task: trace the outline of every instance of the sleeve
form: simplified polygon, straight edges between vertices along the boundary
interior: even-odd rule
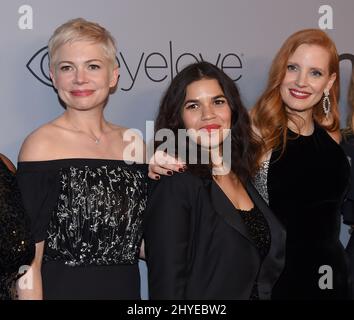
[[[343,223],[350,225],[354,225],[354,146],[351,144],[342,142],[341,145],[343,149],[347,156],[348,160],[350,164],[350,186],[348,187],[345,199],[341,208],[341,210],[343,217]]]
[[[170,177],[162,177],[160,182],[155,183],[155,187],[149,196],[144,232],[145,245],[148,271],[149,291],[150,299],[185,299],[185,291],[188,279],[188,268],[190,261],[190,252],[194,226],[193,217],[193,202],[198,201],[193,196],[193,185],[186,180],[183,173]]]
[[[29,265],[32,261],[34,257],[34,242],[30,230],[30,222],[23,207],[19,190],[16,180],[13,174],[9,171],[0,175],[0,233],[1,237],[0,246],[0,275],[3,274],[17,273],[22,265]]]
[[[55,177],[51,171],[47,170],[38,170],[35,168],[31,168],[25,163],[18,163],[17,179],[23,200],[24,207],[31,220],[31,230],[36,243],[40,242],[46,239],[46,234],[51,214],[55,204],[57,191],[57,185]]]
[[[347,197],[344,202],[342,207],[343,223],[349,225],[354,225],[354,199],[353,195],[347,195]]]

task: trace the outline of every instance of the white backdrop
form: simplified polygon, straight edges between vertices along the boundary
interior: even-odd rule
[[[26,0],[2,0],[0,15],[1,26],[0,31],[1,46],[0,57],[1,72],[0,91],[1,102],[0,129],[0,151],[16,162],[19,149],[24,138],[35,128],[59,115],[63,110],[59,104],[55,92],[49,85],[46,50],[41,50],[56,27],[71,18],[81,17],[98,22],[111,31],[118,43],[118,57],[121,68],[121,76],[118,90],[111,97],[105,113],[109,120],[124,126],[133,127],[145,132],[145,121],[154,119],[160,97],[173,75],[185,65],[198,59],[208,60],[223,68],[238,84],[246,107],[251,107],[264,87],[270,62],[283,41],[292,33],[300,29],[321,27],[326,30],[336,43],[340,54],[350,58],[341,62],[341,106],[343,125],[347,110],[347,89],[354,59],[354,42],[353,38],[354,24],[354,0],[334,0],[325,2],[318,0],[163,0]],[[147,296],[145,263],[141,263],[143,297]],[[343,243],[347,241],[346,227],[341,235]]]

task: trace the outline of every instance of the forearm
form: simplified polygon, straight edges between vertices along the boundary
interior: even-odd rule
[[[22,277],[18,279],[16,286],[19,300],[41,300],[43,299],[41,270],[43,253],[44,247],[44,241],[41,242],[36,244],[36,250],[35,257],[31,265],[26,272]]]
[[[19,301],[20,300],[43,300],[42,285],[42,281],[40,269],[36,266],[32,265],[23,276],[18,279],[16,286]]]

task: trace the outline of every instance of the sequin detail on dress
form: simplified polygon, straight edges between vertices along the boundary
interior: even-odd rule
[[[261,211],[255,206],[252,210],[246,211],[238,210],[244,222],[247,227],[249,234],[255,245],[260,255],[262,262],[267,255],[269,251],[271,242],[271,237],[269,227],[267,222]],[[249,300],[259,300],[258,286],[257,281],[253,287],[251,295]]]
[[[268,205],[269,205],[269,200],[267,182],[267,178],[270,161],[271,160],[265,160],[261,165],[259,170],[255,176],[254,179],[254,186],[255,186],[257,190]]]
[[[21,197],[15,177],[7,168],[4,163],[0,159],[0,300],[5,300],[14,298],[14,285],[17,278],[20,267],[30,264],[34,256],[34,243],[30,233],[30,223],[23,207]]]
[[[59,174],[60,180],[60,190],[58,202],[52,214],[47,232],[48,236],[44,256],[44,261],[64,261],[66,265],[73,266],[94,265],[137,264],[142,234],[142,217],[146,204],[146,174],[143,170],[133,169],[129,165],[110,167],[104,165],[94,168],[86,166],[79,168],[71,166],[60,170]]]

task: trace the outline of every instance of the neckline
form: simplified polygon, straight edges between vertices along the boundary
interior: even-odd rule
[[[240,213],[241,214],[243,214],[248,215],[253,213],[256,209],[255,210],[256,206],[254,205],[251,209],[247,210],[243,210],[235,207],[236,211]]]
[[[243,213],[247,214],[252,213],[255,209],[256,206],[254,200],[249,196],[250,197],[252,202],[253,202],[253,207],[249,210],[243,210],[239,208],[236,207],[226,194],[222,189],[218,183],[212,178],[211,180],[212,182],[223,195],[225,198],[229,203],[235,210],[238,213]],[[247,194],[248,192],[245,186]]]
[[[21,161],[17,163],[18,171],[40,171],[55,170],[66,167],[75,166],[79,167],[88,166],[96,167],[101,166],[107,165],[108,167],[117,166],[127,168],[141,169],[146,170],[147,164],[145,163],[138,163],[131,161],[129,162],[121,159],[117,159],[79,158],[65,158],[61,159],[42,160],[36,161]]]
[[[315,134],[317,130],[317,126],[318,125],[314,124],[314,128],[313,132],[309,135],[305,135],[298,133],[295,132],[288,127],[287,126],[288,131],[292,136],[300,138],[300,137],[304,139],[308,139],[313,137]]]
[[[17,163],[36,163],[55,162],[75,161],[86,161],[91,162],[98,161],[117,162],[123,162],[129,164],[134,164],[132,163],[141,164],[146,164],[144,163],[137,163],[133,161],[130,161],[122,159],[99,158],[73,158],[69,157],[71,158],[52,159],[42,160],[36,160],[20,161]]]

